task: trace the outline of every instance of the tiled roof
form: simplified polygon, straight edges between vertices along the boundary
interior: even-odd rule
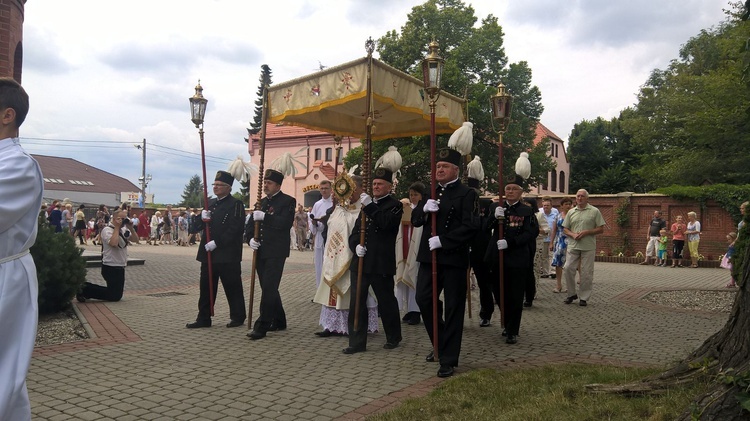
[[[334,177],[335,172],[333,167],[329,164],[328,163],[324,163],[324,164],[320,166],[320,170],[323,174],[329,180],[333,180],[335,176]]]
[[[535,145],[542,141],[546,136],[553,140],[557,140],[563,142],[561,138],[555,134],[540,122],[538,122],[536,128],[535,133],[535,137],[533,143]]]
[[[266,140],[268,141],[284,139],[293,139],[311,137],[328,137],[333,136],[329,133],[312,130],[296,126],[276,124],[267,124],[266,129]],[[259,139],[259,134],[252,135],[252,139],[256,141]]]
[[[39,162],[45,182],[44,190],[62,190],[101,193],[132,192],[141,190],[135,185],[126,179],[107,172],[70,158],[55,157],[40,155],[31,155]]]

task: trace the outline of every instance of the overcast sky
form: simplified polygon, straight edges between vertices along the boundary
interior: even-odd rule
[[[178,203],[190,176],[201,173],[199,136],[190,119],[188,101],[199,78],[209,103],[204,123],[208,177],[227,166],[239,153],[247,161],[245,135],[253,116],[261,64],[271,66],[274,84],[315,72],[320,64],[331,67],[366,55],[363,45],[369,36],[375,39],[404,25],[411,8],[424,2],[416,0],[245,1],[241,0],[132,0],[124,2],[93,0],[29,0],[25,7],[23,84],[31,98],[31,111],[21,131],[23,145],[30,153],[73,158],[123,177],[139,186],[142,152],[133,146],[147,139],[147,172],[153,177],[148,190],[158,203]],[[533,73],[533,84],[540,88],[545,109],[541,121],[564,140],[577,122],[599,116],[610,118],[635,102],[638,89],[654,68],[665,68],[691,36],[724,20],[727,0],[578,0],[563,2],[556,0],[472,0],[478,21],[490,14],[498,17],[505,34],[505,49],[510,62],[528,61]]]

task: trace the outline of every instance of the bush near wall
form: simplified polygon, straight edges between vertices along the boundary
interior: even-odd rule
[[[70,308],[72,299],[82,286],[85,281],[86,273],[85,260],[82,256],[82,249],[78,248],[73,237],[65,233],[55,233],[54,229],[45,224],[39,224],[36,243],[29,249],[34,260],[37,272],[39,290],[38,301],[40,314],[54,313]]]

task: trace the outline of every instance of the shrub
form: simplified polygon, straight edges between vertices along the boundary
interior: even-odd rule
[[[45,224],[40,224],[35,244],[31,247],[30,252],[33,257],[37,272],[39,292],[38,301],[40,314],[54,313],[70,308],[72,299],[80,289],[85,280],[86,272],[86,263],[82,255],[82,249],[78,248],[73,237],[64,233],[54,233],[54,229]]]

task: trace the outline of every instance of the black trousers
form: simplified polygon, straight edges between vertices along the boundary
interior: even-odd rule
[[[533,268],[527,272],[524,290],[525,302],[532,303],[535,297],[537,291],[536,282],[536,275]]]
[[[387,343],[398,343],[402,340],[401,329],[401,322],[399,312],[398,303],[394,293],[394,275],[362,274],[361,287],[362,292],[359,297],[358,329],[355,333],[354,325],[357,297],[357,271],[351,271],[351,281],[350,302],[348,319],[349,347],[361,349],[366,349],[368,320],[368,310],[366,305],[367,293],[371,286],[377,299],[379,312],[385,333]]]
[[[228,263],[212,263],[213,286],[213,297],[215,302],[218,289],[218,284],[220,280],[229,304],[231,321],[244,322],[246,318],[246,310],[241,275],[241,264],[239,261]],[[207,263],[201,263],[200,286],[200,295],[198,305],[199,312],[196,321],[211,322],[209,292],[209,284],[208,267]]]
[[[438,334],[438,349],[440,364],[445,365],[458,366],[462,338],[467,289],[466,280],[466,269],[438,264],[437,277],[437,296],[444,290],[445,308],[439,299],[437,308]],[[430,341],[434,344],[433,331],[433,295],[432,263],[420,263],[418,274],[416,297]]]
[[[518,335],[520,328],[521,318],[523,310],[523,304],[525,287],[530,271],[533,276],[533,268],[511,268],[504,266],[503,288],[503,299],[505,314],[504,326],[508,335]],[[492,268],[491,272],[494,284],[499,285],[498,273],[500,268]]]
[[[259,315],[254,324],[253,330],[260,332],[267,332],[273,327],[279,329],[286,329],[287,325],[286,317],[279,291],[280,282],[282,277],[286,257],[280,258],[265,258],[257,260],[256,269],[261,289],[261,298],[260,302]]]
[[[101,265],[101,273],[107,285],[106,287],[86,282],[82,289],[82,295],[86,298],[90,298],[108,301],[120,301],[123,294],[125,278],[125,267]]]
[[[495,307],[499,302],[499,286],[496,282],[492,282],[493,278],[490,271],[488,264],[484,262],[472,262],[471,265],[477,280],[477,284],[479,289],[480,305],[479,317],[482,319],[491,320]]]

